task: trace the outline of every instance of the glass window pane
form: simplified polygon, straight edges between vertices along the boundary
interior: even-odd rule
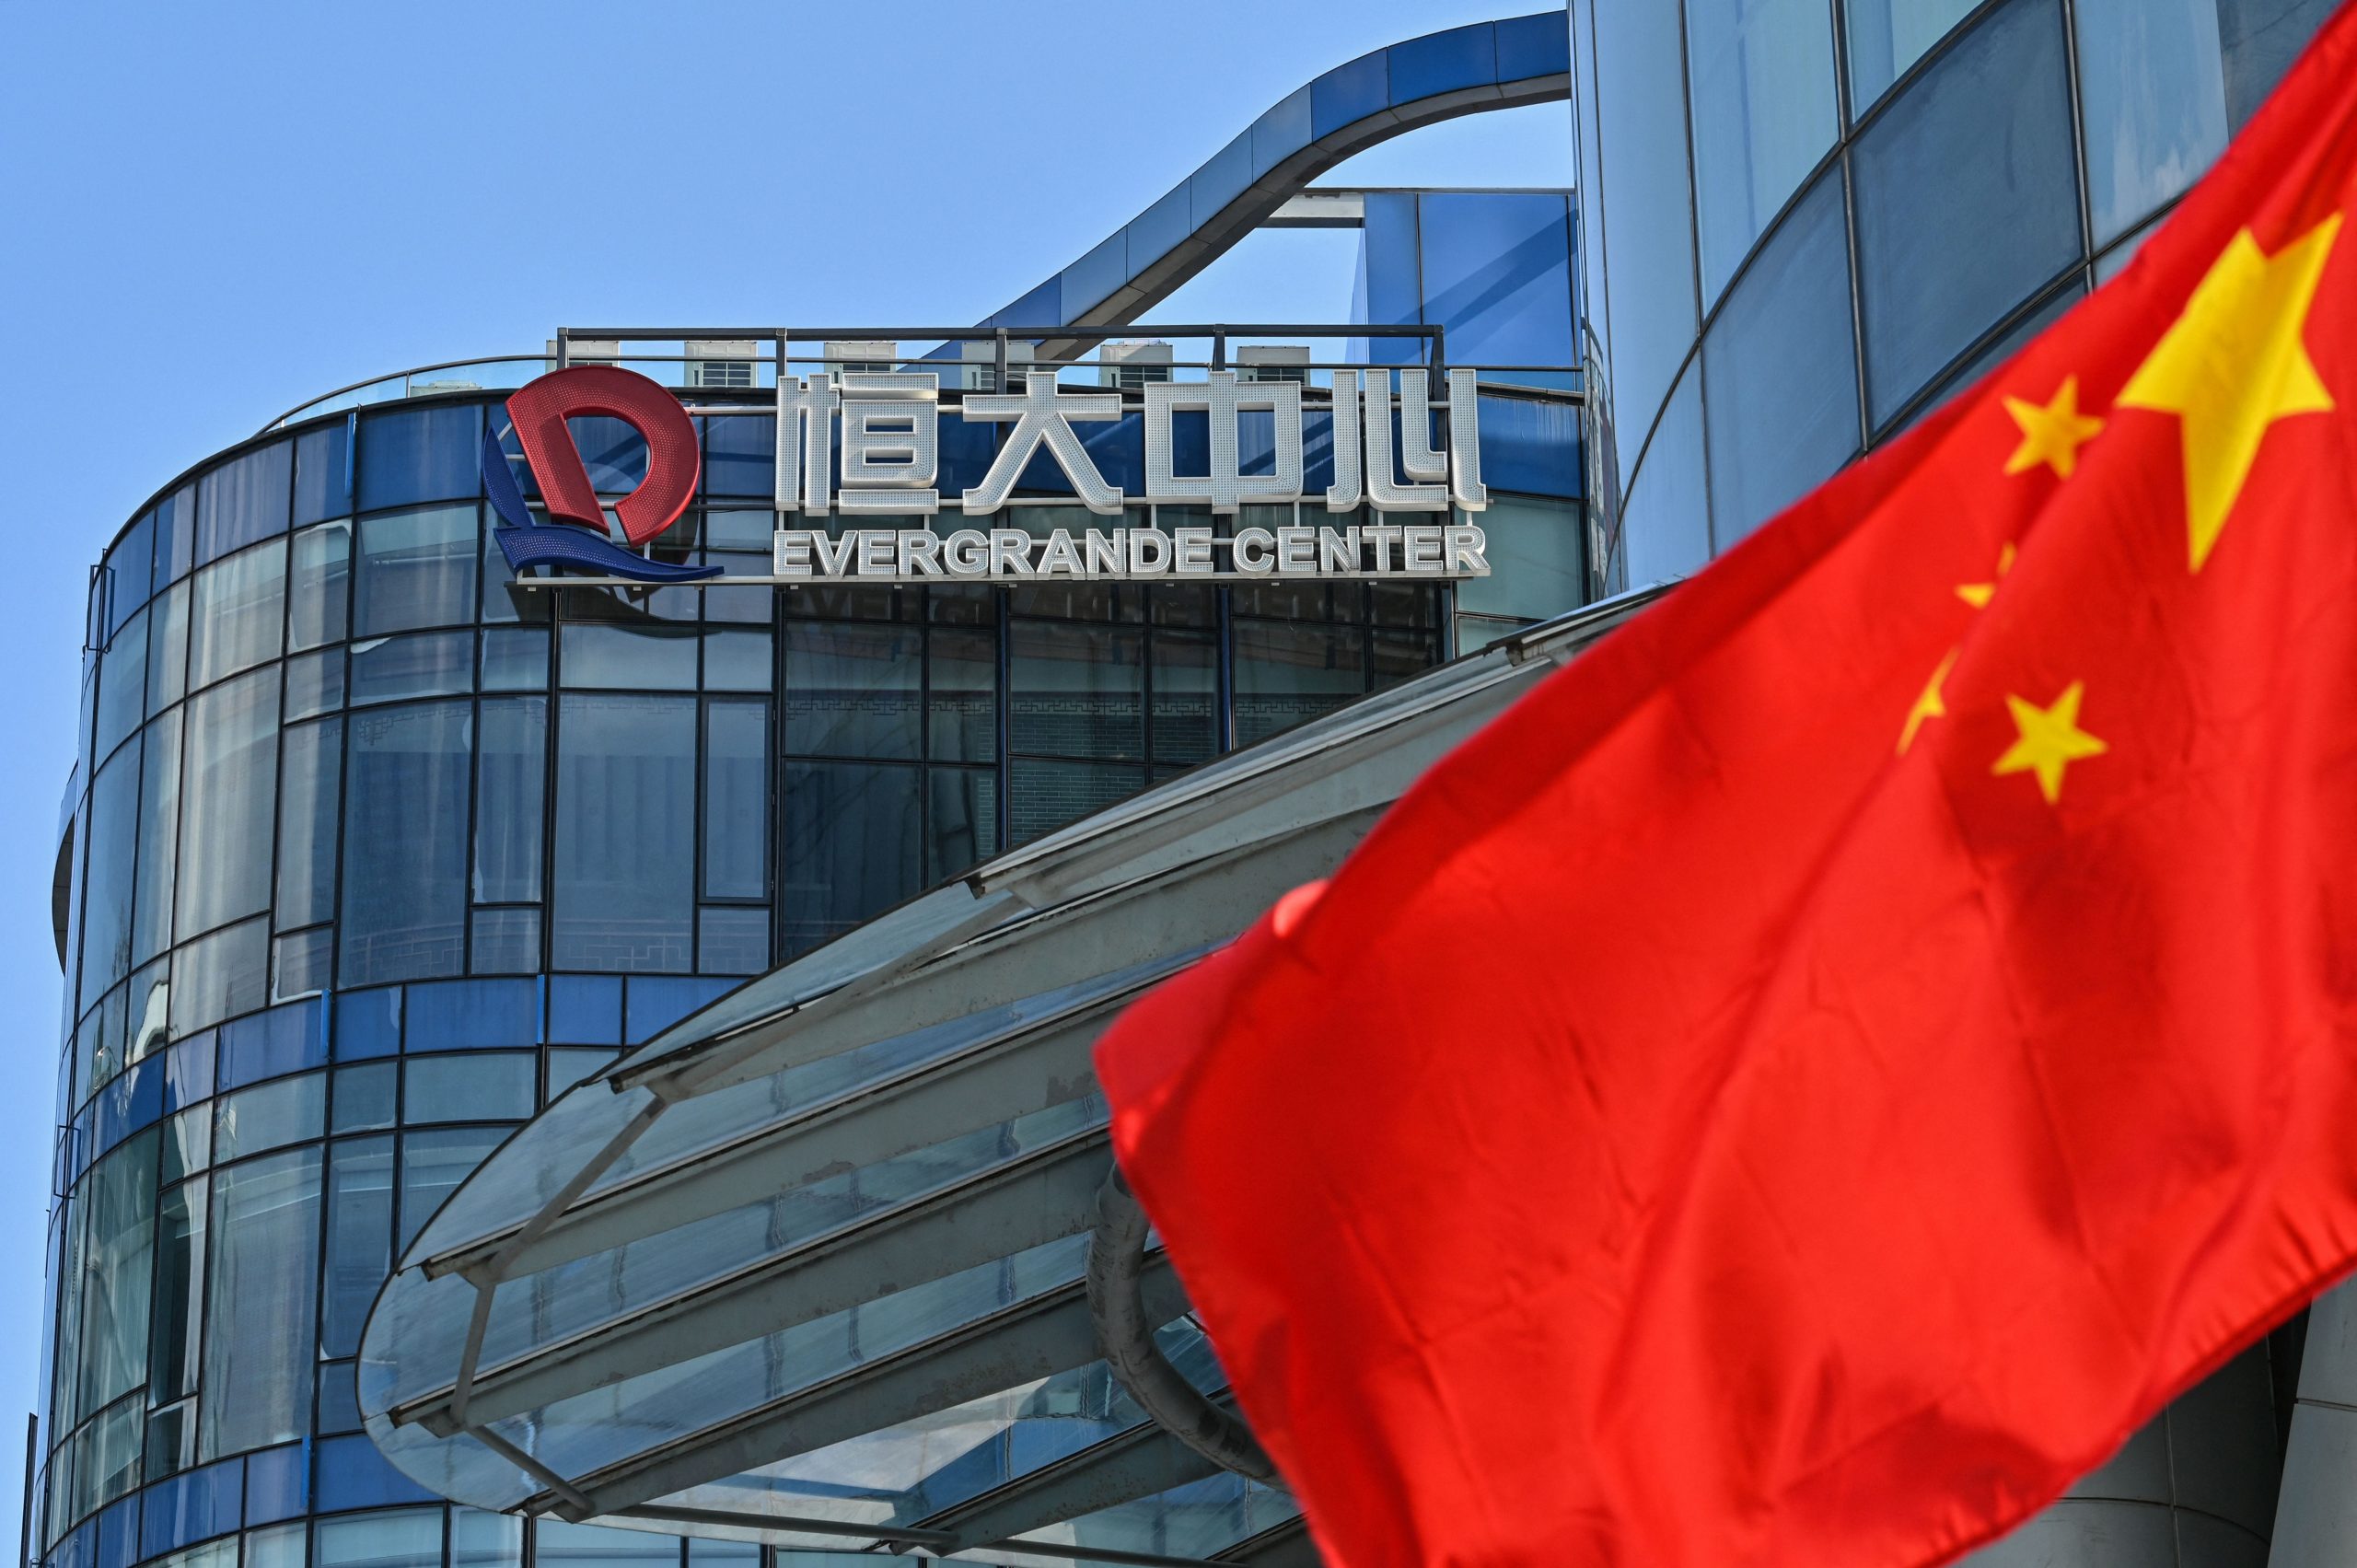
[[[366,415],[360,423],[358,506],[363,512],[427,501],[473,497],[479,494],[482,412],[473,404]]]
[[[351,716],[343,842],[346,865],[342,900],[340,977],[347,987],[461,972],[465,923],[470,728],[469,703],[439,703],[371,711]]]
[[[997,749],[996,660],[997,638],[995,632],[935,627],[928,636],[928,755],[936,761],[989,761],[995,759]]]
[[[1612,404],[1630,426],[1619,434],[1620,478],[1635,461],[1643,434],[1697,336],[1693,226],[1690,203],[1676,198],[1689,183],[1680,11],[1678,6],[1605,4],[1592,8],[1597,77],[1596,116],[1602,170],[1601,193],[1583,192],[1583,222],[1598,219],[1607,265],[1603,278],[1590,280],[1591,290],[1609,289]]]
[[[1123,760],[1143,758],[1144,751],[1144,633],[1019,620],[1010,624],[1009,721],[1011,749],[1016,752]]]
[[[1986,330],[2080,258],[2082,246],[2061,18],[2057,0],[2017,0],[1974,27],[1939,64],[1903,92],[1862,138],[1854,155],[1861,289],[1871,409],[1877,428]],[[1714,422],[1721,392],[1715,385],[1706,389]],[[1794,387],[1808,386],[1795,369],[1783,378]]]
[[[264,668],[201,693],[190,702],[183,785],[181,872],[178,882],[176,932],[184,937],[270,907],[271,860],[276,786],[279,685],[277,671]]]
[[[470,1053],[413,1058],[404,1063],[404,1124],[526,1119],[532,1113],[537,1076],[537,1056],[523,1052]]]
[[[351,703],[354,706],[426,696],[463,694],[471,689],[474,635],[468,631],[414,633],[352,644],[349,682]]]
[[[706,708],[702,897],[760,899],[767,897],[768,873],[767,827],[769,815],[767,706],[764,703],[714,701]]]
[[[706,974],[753,974],[770,968],[769,911],[761,907],[722,906],[702,908],[698,914],[698,970]]]
[[[481,709],[482,737],[477,751],[478,788],[475,860],[472,896],[477,902],[531,902],[540,899],[548,701],[541,696],[484,701]]]
[[[314,1524],[313,1568],[440,1568],[442,1558],[442,1509],[437,1506],[381,1511],[320,1519]]]
[[[1468,612],[1536,620],[1562,613],[1585,602],[1586,577],[1581,512],[1578,503],[1499,496],[1482,513],[1465,518],[1485,529],[1492,575],[1457,584],[1457,608]]]
[[[333,718],[318,723],[291,726],[284,733],[276,902],[279,926],[290,929],[332,919],[343,721]]]
[[[205,474],[200,482],[196,560],[210,562],[249,544],[284,531],[288,525],[293,445],[283,440],[228,462]]]
[[[576,1524],[543,1517],[535,1523],[535,1562],[538,1568],[679,1568],[680,1548],[678,1539],[640,1531]]]
[[[296,447],[292,520],[298,526],[350,513],[353,482],[351,442],[352,420],[347,414],[297,437]]]
[[[180,794],[180,784],[182,711],[175,709],[150,722],[145,733],[144,767],[141,776],[140,825],[137,847],[136,890],[131,962],[139,965],[165,951],[170,943]],[[92,945],[86,936],[86,957]],[[95,873],[87,885],[96,886]]]
[[[1859,446],[1852,325],[1840,185],[1837,170],[1813,190],[1728,299],[1703,349],[1714,539],[1721,551],[1834,471]]]
[[[2082,110],[2095,243],[2103,246],[2185,190],[2222,152],[2228,137],[2223,69],[2216,0],[2080,0],[2075,8]]]
[[[260,662],[278,656],[282,645],[285,548],[283,542],[263,545],[207,566],[195,575],[189,642],[189,686],[201,687]]]
[[[462,624],[473,621],[477,559],[476,507],[468,505],[427,508],[366,518],[360,521],[354,618],[354,635],[366,636],[425,627]]]
[[[157,1271],[148,1362],[150,1401],[159,1405],[194,1392],[202,1335],[207,1214],[207,1179],[201,1175],[165,1191],[158,1206]]]
[[[1445,325],[1450,362],[1478,365],[1571,365],[1576,362],[1573,326],[1572,242],[1568,202],[1553,192],[1431,192],[1419,196],[1420,285],[1423,323]],[[1545,377],[1508,372],[1498,380],[1528,382]]]
[[[320,1150],[311,1145],[214,1172],[210,1239],[214,1255],[207,1309],[203,1382],[209,1389],[237,1389],[237,1398],[202,1400],[199,1450],[202,1459],[303,1436],[308,1423],[315,1345],[313,1330],[319,1238]]]
[[[994,769],[935,768],[927,771],[928,806],[925,878],[928,885],[959,874],[997,854],[998,774]]]
[[[548,685],[549,633],[544,628],[496,628],[482,632],[482,666],[480,687],[484,691],[544,691]]]
[[[88,856],[83,882],[82,972],[77,1012],[92,1007],[108,989],[128,974],[133,963],[133,910],[141,784],[142,747],[135,743],[122,749],[99,770],[82,823]]]
[[[1686,0],[1703,298],[1712,301],[1723,291],[1759,236],[1833,144],[1839,120],[1828,0]],[[1626,192],[1616,211],[1634,201],[1662,201],[1663,191]]]
[[[333,928],[324,926],[277,936],[273,942],[272,999],[273,1003],[292,1001],[319,994],[333,984],[332,953]]]
[[[1158,630],[1152,642],[1153,723],[1153,756],[1157,762],[1190,764],[1208,760],[1218,750],[1217,652],[1214,639]]]
[[[324,1297],[320,1330],[322,1355],[337,1357],[355,1354],[366,1314],[389,1268],[393,1214],[394,1139],[387,1136],[342,1140],[333,1144],[329,1167]],[[337,1099],[343,1098],[341,1081]]]
[[[402,1134],[401,1144],[400,1248],[406,1249],[432,1215],[473,1169],[507,1136],[509,1129],[502,1127],[468,1127],[436,1129]]]
[[[780,782],[783,807],[780,880],[777,899],[780,956],[801,953],[904,900],[923,886],[919,769],[852,763],[784,763]]]
[[[1009,820],[1011,843],[1019,845],[1115,803],[1140,790],[1147,781],[1141,766],[1037,760],[1017,757],[1010,762]]]
[[[1364,633],[1354,630],[1261,621],[1238,621],[1235,628],[1235,722],[1237,745],[1246,746],[1341,706],[1365,692]],[[1018,783],[1013,796],[1019,807],[1023,793]]]
[[[145,605],[152,587],[153,512],[139,517],[107,552],[103,562],[108,583],[109,631],[116,630]]]
[[[692,697],[567,694],[560,714],[552,936],[553,964],[570,970],[689,972],[691,962],[696,702]]]
[[[231,926],[179,948],[175,956],[169,1007],[172,1034],[181,1036],[266,1005],[268,990],[268,920],[261,918]]]
[[[2338,0],[2217,0],[2218,25],[2223,49],[2231,125],[2238,131],[2269,94],[2336,5]]]
[[[292,541],[293,558],[289,611],[289,646],[296,651],[343,639],[346,634],[350,585],[351,525],[343,520],[296,532]]]
[[[599,622],[575,622],[563,627],[560,653],[563,685],[570,688],[694,691],[697,683],[697,640],[692,632]]]
[[[542,968],[540,910],[537,907],[476,909],[472,917],[470,970],[479,975],[520,974],[534,972]]]
[[[514,1568],[521,1560],[523,1521],[516,1517],[461,1506],[453,1509],[450,1517],[449,1568]]]
[[[151,1279],[149,1265],[157,1219],[157,1133],[152,1128],[129,1140],[93,1167],[78,1191],[87,1228],[82,1255],[88,1281],[80,1293],[83,1318],[78,1353],[80,1360],[80,1411],[95,1411],[143,1384],[146,1376]]]
[[[766,632],[713,631],[704,635],[704,687],[711,691],[769,691],[772,684],[772,639]]]
[[[289,723],[332,711],[343,705],[346,681],[346,650],[339,646],[319,649],[285,661],[284,720]]]
[[[1673,394],[1623,503],[1620,546],[1626,564],[1626,582],[1634,588],[1689,575],[1711,556],[1703,454],[1699,372],[1689,367]]]
[[[321,1136],[325,1127],[326,1074],[314,1072],[265,1082],[225,1096],[217,1105],[214,1157],[216,1165],[250,1155]]]
[[[1853,116],[1862,116],[1890,85],[1972,8],[1978,0],[1845,0]]]
[[[144,610],[128,619],[100,659],[99,697],[96,714],[96,734],[91,755],[103,760],[135,729],[145,717],[147,655],[147,616]]]
[[[784,660],[784,749],[789,754],[911,759],[919,755],[920,631],[911,626],[865,625],[797,621],[787,626]]]

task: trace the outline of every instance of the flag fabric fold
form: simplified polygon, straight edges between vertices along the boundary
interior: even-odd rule
[[[1918,1568],[1993,1539],[2106,1458],[2139,1423],[2357,1262],[2357,24],[2345,10],[2124,273],[1905,437],[1840,475],[1532,693],[1420,780],[1325,888],[1294,893],[1236,944],[1147,996],[1098,1045],[1119,1157],[1185,1282],[1248,1415],[1336,1565],[1515,1563]]]

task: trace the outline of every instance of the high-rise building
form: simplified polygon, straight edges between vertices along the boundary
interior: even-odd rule
[[[1571,0],[1593,501],[1608,587],[1682,576],[1979,376],[2118,272],[2252,112],[2331,7],[2326,0],[1691,0],[1681,6]],[[2302,1568],[2357,1561],[2357,1521],[2341,1479],[2357,1446],[2346,1301],[2331,1296],[2180,1399],[2054,1507],[1971,1561],[1993,1568],[2204,1568],[2270,1562]]]
[[[1563,17],[1555,12],[1412,40],[1332,70],[1284,99],[1100,247],[947,345],[845,335],[558,334],[544,354],[435,366],[319,398],[158,485],[93,572],[78,762],[58,848],[57,946],[67,981],[29,1556],[56,1568],[714,1568],[973,1536],[982,1561],[1195,1561],[1250,1540],[1266,1562],[1303,1550],[1282,1493],[1179,1469],[1095,1352],[1040,1371],[1037,1285],[1071,1262],[1060,1195],[1102,1151],[1086,1069],[1040,1079],[1034,1108],[969,1127],[1005,1096],[992,1055],[916,1121],[865,1128],[839,1172],[704,1187],[684,1252],[649,1235],[503,1289],[475,1348],[513,1375],[550,1327],[640,1348],[592,1443],[695,1436],[710,1394],[796,1399],[935,1328],[1003,1316],[981,1412],[839,1405],[826,1455],[699,1509],[687,1481],[608,1510],[505,1491],[468,1468],[506,1440],[488,1382],[472,1411],[399,1422],[371,1400],[447,1347],[446,1320],[378,1292],[454,1190],[575,1153],[510,1135],[546,1109],[621,1103],[608,1073],[722,997],[769,999],[1028,864],[1094,888],[1078,819],[1154,819],[1149,864],[1086,903],[1080,987],[1165,960],[1180,930],[1242,923],[1263,879],[1341,852],[1451,722],[1436,693],[1507,691],[1578,636],[1532,626],[1587,603],[1600,576],[1584,506],[1568,198],[1562,193],[1386,192],[1411,226],[1367,220],[1382,311],[1314,340],[1318,368],[1237,353],[1250,335],[1149,329],[1172,345],[1151,383],[1065,381],[1075,459],[1051,444],[972,522],[980,563],[959,578],[869,571],[868,540],[958,557],[963,506],[1020,427],[968,399],[1035,397],[1354,149],[1433,119],[1568,94]],[[650,375],[684,406],[700,480],[648,569],[712,567],[711,582],[584,582],[511,569],[512,520],[550,478],[513,427],[505,399],[563,361]],[[822,1314],[810,1304],[721,1326],[683,1295],[854,1224],[897,1223],[976,1175],[993,1193],[1030,1193],[1004,1231],[966,1230]],[[645,432],[603,413],[573,421],[565,440],[607,508],[652,481]],[[956,1024],[1010,1041],[1060,1004],[1014,981],[955,997]],[[862,1073],[935,1049],[915,1002],[854,1044]],[[551,1474],[587,1469],[537,1417],[521,1450]],[[1041,1188],[999,1180],[1046,1144],[1077,1161]],[[1278,754],[1329,782],[1316,802],[1269,794]],[[839,567],[777,582],[789,533]],[[1225,814],[1201,842],[1172,827],[1171,800]],[[1200,1383],[1216,1372],[1180,1324],[1165,1336]],[[941,1287],[979,1234],[1004,1256]],[[1117,492],[1110,512],[1085,510],[1075,464]],[[669,1117],[665,1138],[744,1104],[741,1096]],[[1125,563],[1051,570],[1055,551],[1086,548]],[[1145,535],[1202,553],[1151,570]],[[1028,954],[1047,919],[980,945]],[[989,908],[1051,906],[1036,877]],[[697,1329],[656,1345],[643,1308]],[[792,1437],[744,1470],[812,1451]]]

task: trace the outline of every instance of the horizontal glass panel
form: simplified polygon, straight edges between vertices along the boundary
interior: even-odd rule
[[[417,633],[356,642],[351,645],[350,700],[354,706],[413,698],[463,694],[472,689],[474,633],[462,630]]]
[[[476,507],[472,504],[426,508],[363,518],[358,526],[359,553],[355,575],[354,632],[364,637],[419,628],[465,623],[473,621],[478,549]]]
[[[1235,627],[1236,744],[1244,747],[1344,705],[1366,691],[1365,633],[1336,628],[1247,621]]]
[[[532,1113],[536,1090],[537,1057],[521,1052],[470,1052],[412,1059],[403,1063],[403,1120],[405,1124],[525,1119]]]
[[[326,1074],[316,1071],[260,1084],[223,1097],[217,1108],[214,1156],[215,1165],[323,1135],[325,1128]]]
[[[201,687],[279,655],[282,647],[286,546],[281,541],[259,546],[203,568],[193,580],[187,678],[192,688]]]
[[[919,756],[921,634],[914,627],[797,621],[788,623],[784,653],[784,748],[787,754],[909,759]]]
[[[693,633],[600,622],[577,622],[563,627],[560,651],[563,685],[571,688],[691,691],[696,690],[698,644]]]

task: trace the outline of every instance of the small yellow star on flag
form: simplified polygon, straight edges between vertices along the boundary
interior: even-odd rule
[[[2079,727],[2078,718],[2084,681],[2073,681],[2049,707],[2042,708],[2016,695],[2008,694],[2005,700],[2020,738],[1997,761],[1991,771],[1997,777],[2022,772],[2035,772],[2041,793],[2049,805],[2058,804],[2066,768],[2071,762],[2104,754],[2107,749],[2107,743]]]
[[[2021,431],[2023,438],[2004,465],[2004,473],[2014,475],[2043,466],[2050,467],[2059,477],[2068,479],[2074,471],[2079,448],[2105,427],[2105,420],[2078,412],[2078,379],[2075,374],[2066,376],[2053,398],[2042,405],[2010,395],[2003,400],[2004,407]]]
[[[1958,598],[1976,610],[1986,608],[1993,598],[1997,583],[1993,580],[1958,585],[1955,591]],[[2008,574],[2016,557],[2016,546],[2009,540],[2001,547],[1994,577],[2001,579]]]
[[[2275,253],[2265,254],[2247,227],[2235,236],[2189,297],[2183,312],[2143,361],[2118,399],[2118,405],[2180,414],[2191,570],[2200,571],[2252,468],[2263,436],[2273,422],[2294,414],[2331,411],[2335,404],[2304,346],[2303,330],[2342,220],[2337,212]]]
[[[1958,650],[1952,649],[1940,662],[1923,691],[1908,714],[1898,747],[1900,755],[1907,751],[1922,725],[1930,718],[1944,716],[1947,714],[1941,687],[1945,678],[1955,662]]]

